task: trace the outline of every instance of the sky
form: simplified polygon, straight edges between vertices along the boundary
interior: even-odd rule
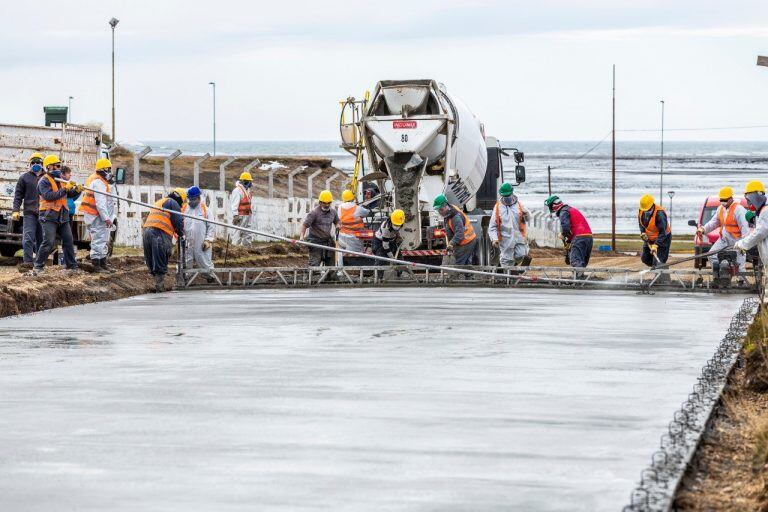
[[[677,131],[673,129],[768,125],[768,67],[756,67],[757,54],[768,55],[768,3],[764,0],[605,0],[471,1],[467,0],[305,1],[77,0],[4,3],[0,30],[0,123],[43,124],[43,105],[65,105],[72,95],[72,122],[101,122],[111,132],[111,33],[108,21],[113,16],[120,20],[116,30],[116,71],[117,138],[124,142],[155,140],[206,140],[212,137],[212,81],[216,82],[218,140],[337,140],[340,98],[360,97],[382,79],[431,78],[444,83],[451,93],[463,99],[486,126],[486,132],[505,140],[599,140],[611,130],[611,68],[616,64],[617,130],[657,130],[661,122],[660,99],[665,101],[666,140],[768,140],[768,129]],[[656,140],[658,132],[618,132],[622,140]]]

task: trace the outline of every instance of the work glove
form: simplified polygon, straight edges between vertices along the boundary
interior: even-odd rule
[[[645,242],[649,241],[648,240],[648,235],[646,233],[642,233],[640,236],[641,239]]]
[[[12,220],[17,222],[20,220],[21,216],[19,211],[13,211],[12,214]]]
[[[493,247],[498,249],[498,248],[500,244],[498,240],[494,240],[493,239],[492,244]]]
[[[446,248],[447,255],[448,254],[452,254],[455,248],[455,247],[453,243],[449,243]]]
[[[72,190],[76,187],[76,183],[72,181],[68,181],[64,186],[64,187],[67,191],[71,191]]]
[[[104,221],[107,228],[111,228],[113,224],[112,220],[111,219],[107,219]]]
[[[212,246],[212,245],[211,241],[207,240],[204,240],[202,245],[202,249],[205,251],[209,250]]]
[[[74,188],[75,192],[79,194],[81,194],[85,189],[83,185],[76,185]]]
[[[650,252],[654,254],[655,256],[656,252],[657,254],[658,248],[657,244],[650,244],[649,247]]]
[[[703,226],[699,226],[696,231],[696,234],[700,236],[705,234],[705,230]]]
[[[387,252],[386,255],[389,258],[394,259],[394,254],[391,252]]]
[[[742,241],[740,240],[738,241],[737,241],[733,247],[734,249],[735,250],[740,253],[746,253],[747,251],[747,249],[742,245]]]

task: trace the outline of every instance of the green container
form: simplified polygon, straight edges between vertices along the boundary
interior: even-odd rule
[[[50,126],[53,124],[62,124],[67,122],[68,110],[68,106],[44,106],[45,120],[45,125]]]

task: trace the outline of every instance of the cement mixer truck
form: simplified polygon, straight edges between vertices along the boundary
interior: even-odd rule
[[[462,101],[448,93],[444,85],[431,79],[379,81],[371,98],[369,94],[362,100],[348,99],[342,102],[341,131],[342,147],[356,156],[351,188],[356,192],[360,181],[365,189],[373,182],[381,198],[377,203],[380,218],[393,209],[400,208],[406,212],[406,221],[401,232],[403,239],[400,256],[405,259],[440,263],[446,245],[445,234],[440,216],[432,207],[433,198],[443,192],[451,203],[463,208],[480,238],[476,255],[476,264],[485,265],[492,263],[491,244],[487,234],[487,229],[499,186],[505,179],[502,161],[504,156],[512,156],[515,163],[514,186],[525,181],[524,154],[515,148],[503,148],[495,137],[486,137],[483,125]]]

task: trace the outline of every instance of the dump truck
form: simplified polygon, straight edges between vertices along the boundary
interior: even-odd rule
[[[93,171],[96,161],[102,153],[102,134],[100,128],[66,123],[57,127],[0,124],[0,255],[5,256],[12,256],[21,249],[22,233],[22,222],[13,221],[11,217],[15,187],[20,174],[28,170],[30,156],[35,152],[58,155],[62,162],[72,168],[72,179],[82,184]],[[85,249],[91,247],[81,216],[75,215],[72,228],[75,244],[78,248]]]
[[[405,211],[406,221],[401,231],[402,241],[400,256],[405,260],[439,263],[445,251],[446,241],[442,218],[432,207],[433,199],[442,192],[452,204],[464,209],[479,238],[475,264],[486,265],[492,262],[492,246],[487,231],[499,187],[504,180],[503,156],[513,157],[515,164],[513,186],[525,182],[524,153],[515,148],[503,148],[497,138],[485,134],[484,126],[461,100],[448,93],[444,85],[430,79],[386,80],[378,82],[372,96],[367,94],[362,101],[351,97],[342,102],[341,131],[342,147],[356,156],[351,188],[356,191],[358,180],[364,185],[376,182],[375,188],[382,193],[378,205],[381,212],[399,208]]]

